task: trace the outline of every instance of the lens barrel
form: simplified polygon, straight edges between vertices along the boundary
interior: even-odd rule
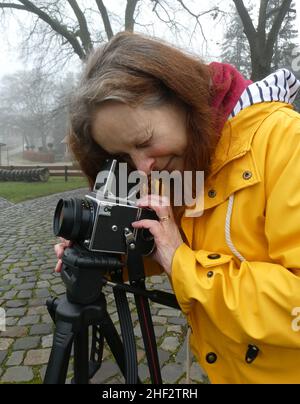
[[[92,229],[94,214],[94,208],[92,202],[86,199],[71,198],[69,199],[60,199],[57,205],[54,216],[53,229],[55,236],[59,236],[69,240],[78,241],[88,239],[91,233]]]

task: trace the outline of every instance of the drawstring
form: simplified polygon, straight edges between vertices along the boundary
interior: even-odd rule
[[[226,217],[225,228],[225,237],[227,245],[231,251],[241,262],[246,261],[246,260],[238,251],[235,247],[231,239],[231,232],[230,227],[232,214],[234,199],[234,194],[230,196],[228,206]]]

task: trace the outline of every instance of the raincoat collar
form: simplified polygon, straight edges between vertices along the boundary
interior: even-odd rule
[[[234,118],[228,120],[225,124],[212,161],[210,178],[214,176],[227,164],[234,160],[243,156],[251,149],[251,145],[255,134],[263,122],[274,112],[284,106],[286,107],[293,108],[291,105],[278,102],[275,103],[268,102],[264,103],[256,104],[251,107],[243,110]]]
[[[300,88],[300,81],[296,78],[294,74],[286,69],[280,69],[267,77],[263,80],[251,84],[245,89],[224,126],[220,140],[211,166],[212,176],[228,162],[245,154],[250,150],[252,139],[258,128],[266,117],[275,110],[282,107],[283,103],[290,106],[294,101]]]

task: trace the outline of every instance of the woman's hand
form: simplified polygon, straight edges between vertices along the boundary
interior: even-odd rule
[[[171,206],[168,198],[155,195],[149,195],[142,198],[138,201],[137,206],[142,207],[148,207],[154,210],[161,221],[153,220],[142,220],[132,223],[132,226],[137,229],[143,228],[148,229],[153,236],[157,247],[151,257],[160,264],[168,275],[171,276],[172,268],[172,261],[176,250],[183,242],[180,232],[174,218]]]
[[[72,243],[71,241],[60,238],[60,243],[55,245],[54,248],[58,261],[55,268],[55,272],[60,273],[62,268],[62,259],[61,259],[64,253],[64,250],[69,247],[71,247]]]

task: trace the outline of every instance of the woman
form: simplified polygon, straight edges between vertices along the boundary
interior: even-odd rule
[[[197,212],[198,205],[184,214],[182,209],[161,204],[161,196],[145,197],[140,202],[140,206],[149,206],[156,211],[160,221],[142,221],[133,223],[134,228],[148,228],[155,238],[156,250],[152,258],[169,276],[179,303],[192,329],[191,346],[201,365],[206,371],[212,383],[300,383],[300,336],[297,325],[297,309],[300,305],[300,195],[298,183],[300,160],[300,118],[291,105],[300,86],[293,74],[284,69],[257,83],[246,81],[232,66],[215,63],[208,65],[164,43],[135,34],[121,33],[91,56],[72,105],[70,143],[72,150],[92,185],[105,157],[116,156],[128,162],[132,167],[150,174],[154,170],[205,171],[204,212]],[[56,246],[57,254],[60,258],[67,242]]]

